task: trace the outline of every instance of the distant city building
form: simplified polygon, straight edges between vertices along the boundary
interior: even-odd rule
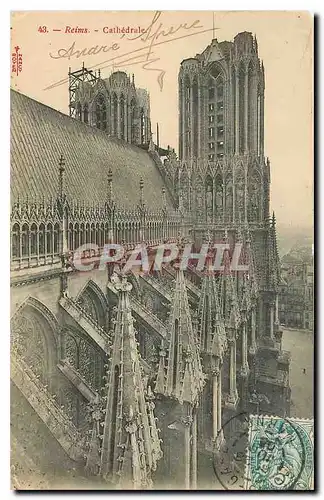
[[[281,325],[289,327],[313,330],[314,300],[313,294],[314,282],[314,274],[313,257],[310,249],[308,254],[301,249],[297,252],[297,248],[282,258],[281,269],[281,280],[279,298],[279,317]]]

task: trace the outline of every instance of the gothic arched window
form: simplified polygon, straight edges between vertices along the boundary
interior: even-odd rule
[[[51,223],[50,222],[47,226],[46,231],[46,251],[47,255],[51,255],[53,251],[53,227]]]
[[[220,174],[219,173],[216,177],[215,182],[215,213],[218,221],[219,221],[223,214],[223,180]]]
[[[242,63],[239,70],[239,152],[244,153],[245,131],[245,75],[245,69]]]
[[[101,223],[98,234],[98,245],[101,249],[104,245],[104,225],[105,224]]]
[[[140,113],[140,121],[141,139],[141,144],[145,144],[145,115],[144,110],[145,109],[141,108]]]
[[[86,223],[85,228],[85,244],[89,244],[91,241],[90,224],[88,223]]]
[[[85,341],[81,341],[79,345],[79,370],[81,375],[92,385],[96,387],[98,383],[98,378],[96,372],[96,351],[89,343]],[[99,389],[100,387],[100,380],[99,382]]]
[[[84,106],[84,123],[88,123],[89,119],[88,103],[87,105],[87,102]]]
[[[216,157],[220,159],[223,158],[225,149],[225,134],[224,130],[225,126],[224,110],[225,84],[223,70],[218,63],[212,63],[209,69],[208,90],[208,107],[207,111],[208,119],[209,156],[209,160],[214,161]]]
[[[100,224],[96,223],[95,228],[95,244],[98,245],[99,245],[99,225]]]
[[[16,258],[20,257],[20,229],[18,224],[17,223],[13,225],[12,232],[12,258]]]
[[[54,254],[57,254],[59,251],[59,225],[57,222],[54,227]]]
[[[85,233],[85,227],[83,222],[80,227],[80,246],[84,245],[86,240]]]
[[[131,109],[131,143],[136,143],[136,103],[134,97],[131,101],[130,105]]]
[[[234,65],[231,72],[232,88],[232,96],[233,116],[233,120],[231,124],[233,131],[233,142],[232,146],[233,148],[233,152],[235,152],[237,148],[237,144],[238,138],[236,135],[236,109],[238,104],[236,98],[237,97],[236,92],[236,71]]]
[[[191,204],[191,200],[190,183],[188,175],[186,171],[184,171],[181,176],[180,181],[180,185],[181,193],[183,208],[186,210],[190,210]]]
[[[198,106],[198,84],[196,79],[195,78],[192,87],[192,100],[193,110],[192,114],[193,120],[192,126],[193,138],[193,150],[192,155],[197,158],[198,156],[198,111],[199,113]]]
[[[261,187],[262,185],[260,176],[257,171],[252,171],[248,176],[248,185],[247,208],[247,217],[250,222],[259,222],[261,215]]]
[[[75,250],[79,247],[80,243],[79,242],[80,234],[79,229],[79,225],[77,222],[74,227],[74,246],[73,250]]]
[[[232,221],[233,211],[233,188],[232,179],[230,175],[229,174],[226,178],[225,183],[225,221],[230,222]]]
[[[95,226],[93,222],[91,225],[91,233],[90,242],[91,244],[95,244],[96,242]]]
[[[206,203],[206,209],[207,221],[212,220],[213,214],[213,181],[210,175],[209,174],[206,178],[205,188],[206,196],[205,195]]]
[[[50,384],[49,375],[50,356],[49,347],[46,338],[50,331],[50,327],[45,319],[31,308],[27,306],[18,316],[13,319],[11,326],[11,339],[12,345],[18,356],[23,356],[25,362],[32,371],[43,384]]]
[[[195,187],[196,186],[196,208],[198,219],[202,214],[203,209],[204,211],[204,195],[203,182],[200,176],[196,179]]]
[[[44,256],[45,254],[45,241],[46,237],[45,226],[44,224],[40,224],[39,229],[39,254],[40,256]]]
[[[33,223],[31,227],[30,234],[30,247],[31,255],[37,255],[38,248],[37,247],[37,228],[36,224]]]
[[[124,140],[126,139],[125,134],[125,117],[126,119],[125,112],[125,99],[123,94],[121,94],[120,99],[120,129],[121,133],[120,134],[120,138]]]
[[[68,235],[68,244],[69,250],[74,250],[73,240],[74,238],[74,233],[73,224],[71,223],[69,224]]]
[[[80,339],[77,335],[73,335],[69,333],[65,333],[64,339],[65,351],[65,355],[69,362],[93,388],[99,390],[101,386],[101,382],[103,373],[103,361],[100,355],[97,351],[88,341]]]
[[[236,202],[235,200],[236,211],[238,219],[241,218],[242,221],[244,217],[245,207],[245,184],[244,175],[242,174],[237,177],[235,184],[235,186]]]
[[[102,130],[106,130],[107,126],[107,111],[106,102],[104,96],[100,94],[97,98],[96,101],[95,107],[96,119],[96,127]]]
[[[112,96],[112,103],[113,111],[112,115],[113,119],[112,118],[113,129],[112,133],[116,136],[118,135],[118,99],[116,94],[115,92]]]
[[[82,107],[80,102],[78,102],[77,105],[77,110],[76,115],[77,119],[81,121],[82,119]]]
[[[254,88],[253,84],[254,76],[254,72],[252,63],[250,63],[248,70],[248,144],[249,150],[251,150],[253,146],[253,135],[254,131],[253,122],[253,110],[255,97],[253,93]]]
[[[104,246],[107,243],[111,242],[109,240],[108,242],[109,232],[109,227],[108,223],[105,223],[104,230]]]
[[[29,253],[29,229],[27,224],[24,224],[22,228],[22,257],[27,257]]]
[[[190,80],[187,74],[184,79],[184,113],[183,117],[184,123],[184,128],[183,132],[184,136],[183,138],[184,146],[184,152],[186,157],[190,156],[191,132],[191,107],[190,109],[191,104],[190,99],[191,87]]]

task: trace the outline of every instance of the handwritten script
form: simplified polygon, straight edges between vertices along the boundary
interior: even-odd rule
[[[154,71],[158,73],[157,80],[160,90],[163,90],[164,77],[166,73],[164,69],[156,67],[156,63],[161,60],[155,53],[156,48],[164,44],[174,42],[178,40],[208,32],[213,29],[203,29],[203,27],[198,19],[191,23],[181,23],[175,26],[165,27],[163,23],[160,19],[162,15],[162,11],[156,11],[150,23],[143,33],[133,36],[121,35],[118,42],[116,41],[109,45],[97,45],[87,48],[77,48],[75,40],[69,47],[58,49],[56,53],[49,54],[52,59],[66,59],[70,60],[82,58],[86,56],[95,56],[99,54],[108,53],[115,54],[109,59],[91,66],[89,69],[104,69],[117,66],[120,68],[130,65],[141,64],[144,70]],[[142,46],[133,50],[124,52],[122,49],[124,44],[130,45],[135,41],[140,41]],[[69,80],[66,78],[48,86],[43,90],[48,90],[64,84]]]

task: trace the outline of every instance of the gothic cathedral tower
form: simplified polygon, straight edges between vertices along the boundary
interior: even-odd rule
[[[270,405],[280,414],[289,415],[289,359],[282,354],[278,312],[278,288],[280,276],[276,236],[275,217],[270,218],[269,210],[270,188],[270,162],[264,155],[264,101],[265,79],[263,63],[259,60],[257,40],[251,33],[243,32],[236,35],[233,42],[213,40],[202,53],[182,61],[179,73],[179,164],[177,175],[177,192],[180,209],[192,216],[192,239],[198,250],[207,232],[214,242],[227,242],[232,253],[235,243],[242,243],[245,256],[249,255],[249,271],[245,276],[232,270],[233,293],[237,298],[241,318],[233,336],[228,326],[227,337],[237,346],[229,359],[224,358],[223,390],[230,395],[224,398],[233,411],[237,411],[239,404],[245,412],[257,392],[263,402],[269,400],[264,394],[273,394]],[[222,276],[216,276],[221,302],[230,299],[222,296]],[[255,291],[247,295],[245,290],[251,283],[255,279]],[[232,307],[231,302],[224,305],[225,309]]]
[[[192,210],[198,223],[205,222],[215,225],[229,226],[241,222],[261,223],[269,214],[269,165],[264,158],[264,68],[258,56],[257,40],[250,33],[244,32],[236,35],[233,42],[212,40],[211,44],[200,54],[182,61],[179,76],[179,155],[181,162],[179,174],[179,195],[182,191],[187,194],[181,198],[185,208]]]

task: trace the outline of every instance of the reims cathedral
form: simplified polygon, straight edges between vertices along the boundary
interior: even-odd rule
[[[275,215],[269,212],[270,186],[270,162],[264,155],[264,112],[265,72],[258,55],[257,39],[249,32],[241,32],[231,41],[212,40],[203,52],[182,60],[178,80],[179,110],[179,150],[160,147],[158,133],[154,144],[152,137],[148,91],[136,88],[134,78],[119,70],[107,77],[83,67],[69,74],[70,117],[15,91],[11,92],[11,406],[12,482],[16,489],[88,488],[107,489],[202,489],[206,458],[221,456],[232,433],[243,425],[238,415],[257,414],[289,416],[290,397],[289,378],[290,353],[282,350],[278,311],[278,288],[280,277]],[[74,265],[73,256],[82,247],[83,262],[97,262],[106,243],[119,243],[125,250],[125,256],[141,243],[153,257],[159,244],[183,246],[192,243],[192,257],[184,270],[176,259],[148,272],[123,271],[123,262],[81,270]],[[216,242],[226,244],[221,271],[213,270],[210,257]],[[232,270],[230,258],[237,244],[241,245],[240,263],[246,264],[248,271]],[[195,258],[204,244],[210,245],[204,270],[198,270]]]

